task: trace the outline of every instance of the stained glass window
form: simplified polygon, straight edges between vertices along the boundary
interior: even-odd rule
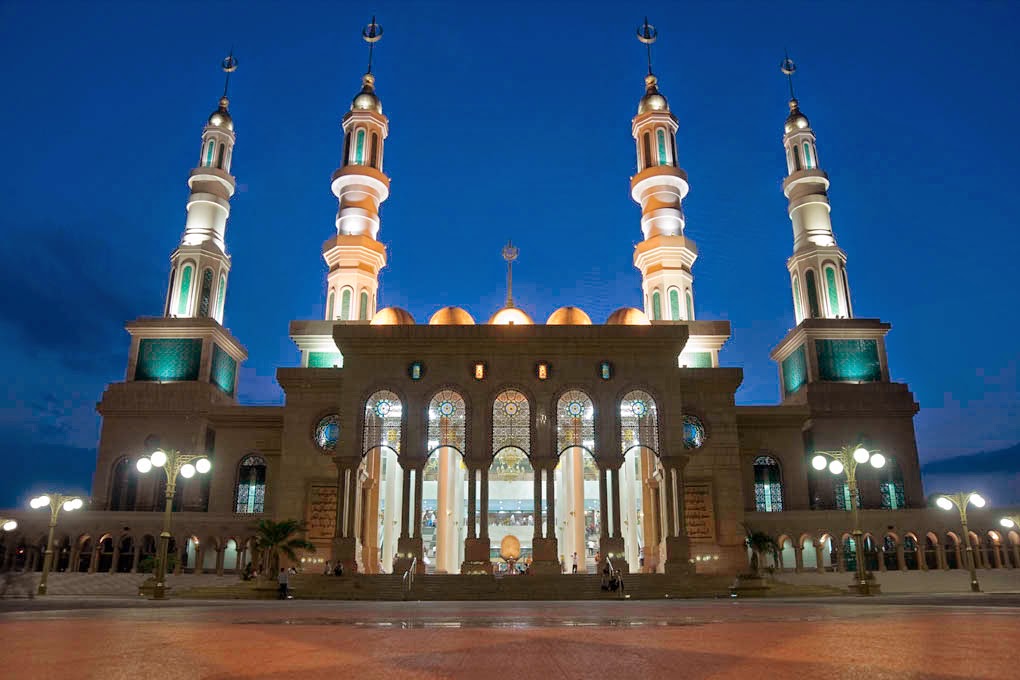
[[[779,512],[783,510],[781,471],[778,461],[770,456],[758,456],[753,460],[755,485],[754,489],[756,512]]]
[[[435,395],[430,402],[428,412],[428,442],[427,451],[430,455],[437,448],[447,446],[454,448],[463,455],[465,451],[465,436],[466,408],[464,399],[457,392],[450,390],[443,390]]]
[[[687,310],[688,320],[692,321],[696,320],[694,318],[693,301],[692,296],[690,290],[688,290],[685,295],[686,299],[686,304]]]
[[[218,320],[222,321],[223,315],[225,294],[226,282],[225,276],[221,274],[218,285],[216,309],[215,315]]]
[[[813,169],[814,165],[812,157],[811,150],[809,143],[805,142],[803,146],[804,146],[805,161],[807,169]]]
[[[363,455],[377,447],[386,447],[399,454],[400,448],[402,417],[402,404],[395,393],[385,390],[381,390],[373,394],[366,403],[363,445]]]
[[[500,393],[493,402],[493,455],[499,453],[501,449],[508,447],[515,447],[520,449],[526,454],[530,454],[530,405],[525,395],[511,388]]]
[[[557,453],[562,454],[568,447],[581,446],[590,453],[594,452],[594,411],[593,404],[590,398],[585,392],[578,390],[570,390],[560,397],[557,407]]]
[[[200,292],[198,317],[208,317],[210,308],[213,273],[211,269],[208,268],[203,271],[201,287]]]
[[[834,481],[834,491],[837,508],[841,510],[849,510],[851,507],[851,496],[849,486],[846,482],[842,482]],[[856,502],[858,510],[861,508],[860,495],[858,491]]]
[[[887,461],[883,469],[884,477],[880,483],[880,488],[882,500],[882,507],[885,509],[903,509],[905,506],[905,496],[901,469],[894,459],[890,457]]]
[[[612,377],[612,365],[609,361],[604,361],[600,363],[599,372],[600,378],[603,380],[610,380]]]
[[[344,288],[341,293],[341,300],[340,319],[345,321],[350,320],[352,291],[350,288]]]
[[[841,316],[835,270],[833,267],[826,267],[824,271],[830,308],[833,316]]]
[[[673,288],[668,291],[671,319],[675,321],[681,319],[679,291],[675,288]]]
[[[266,460],[260,456],[250,454],[242,460],[239,468],[235,509],[236,514],[254,514],[264,512],[266,472]]]
[[[186,265],[183,270],[182,274],[178,305],[178,315],[182,316],[186,314],[188,310],[191,282],[193,267],[190,265]]]
[[[662,320],[662,305],[660,292],[657,290],[652,293],[652,316],[653,320]]]
[[[215,147],[215,141],[209,141],[207,148],[205,163],[205,166],[211,166]]]
[[[316,426],[314,436],[315,441],[320,450],[327,454],[335,451],[338,440],[340,430],[339,417],[337,414],[331,414],[320,419]]]
[[[367,291],[362,291],[359,297],[359,320],[368,320],[368,309],[369,297]]]
[[[621,445],[623,454],[637,446],[647,447],[657,454],[659,453],[657,409],[654,399],[648,393],[638,390],[627,393],[621,402],[620,410],[621,426]]]
[[[356,140],[354,164],[361,165],[364,161],[365,131],[359,129],[356,134]]]
[[[819,305],[814,270],[808,270],[806,273],[806,281],[808,302],[811,319],[820,317]]]
[[[686,449],[696,449],[700,448],[704,445],[706,438],[706,432],[703,423],[696,416],[690,415],[683,415],[683,444]]]
[[[663,130],[659,129],[656,134],[657,138],[658,162],[659,165],[667,165],[667,158],[665,138],[665,134]]]
[[[799,278],[794,274],[792,282],[793,291],[795,306],[796,321],[799,323],[803,317],[801,302],[801,296],[799,286]]]

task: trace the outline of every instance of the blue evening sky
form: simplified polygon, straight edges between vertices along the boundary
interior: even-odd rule
[[[328,184],[341,150],[340,119],[357,91],[367,54],[358,32],[374,11],[386,30],[375,59],[378,90],[392,125],[385,156],[393,193],[382,209],[381,239],[388,246],[389,264],[381,276],[380,304],[407,307],[420,322],[446,303],[463,306],[482,321],[498,308],[505,293],[500,247],[511,237],[522,253],[515,269],[515,299],[539,321],[561,305],[579,305],[599,323],[616,307],[640,304],[639,274],[632,264],[632,247],[641,238],[638,207],[628,195],[636,158],[629,124],[643,90],[645,55],[633,32],[646,12],[661,34],[654,48],[655,72],[679,122],[678,153],[690,177],[687,234],[699,244],[694,283],[698,319],[728,319],[734,332],[721,360],[746,372],[738,403],[760,404],[778,401],[777,371],[767,354],[794,322],[785,262],[793,242],[781,185],[785,170],[781,141],[788,91],[778,67],[785,47],[797,62],[796,93],[817,134],[821,164],[830,175],[835,236],[846,253],[856,314],[892,322],[888,343],[892,379],[908,383],[922,408],[916,423],[922,462],[1009,446],[1019,441],[1017,280],[1020,91],[1016,86],[1020,5],[1008,3],[622,2],[133,3],[7,2],[0,5],[0,63],[5,64],[0,112],[0,157],[4,158],[0,338],[7,396],[0,421],[5,473],[0,479],[0,508],[46,486],[88,490],[100,424],[93,408],[107,383],[123,379],[129,345],[123,322],[162,311],[170,255],[183,231],[187,175],[198,159],[201,128],[223,88],[218,63],[232,45],[241,63],[230,89],[238,137],[233,170],[239,182],[226,237],[233,264],[224,323],[249,349],[239,391],[246,403],[279,403],[275,367],[297,365],[298,353],[286,335],[289,320],[323,317],[325,268],[320,245],[333,234],[336,203]]]

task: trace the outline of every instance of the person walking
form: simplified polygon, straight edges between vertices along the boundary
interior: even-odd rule
[[[576,551],[572,555],[572,574],[577,574],[578,570],[578,555]]]
[[[288,590],[289,580],[289,575],[286,569],[281,567],[278,577],[279,599],[289,599],[290,595]]]

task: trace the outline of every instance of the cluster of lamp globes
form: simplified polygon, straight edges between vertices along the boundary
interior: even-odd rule
[[[853,453],[854,460],[859,464],[870,462],[874,468],[882,468],[886,461],[884,456],[880,453],[872,453],[862,447],[858,447]],[[817,470],[822,470],[827,467],[832,474],[837,475],[842,473],[844,469],[843,463],[837,459],[829,460],[826,456],[819,454],[812,459],[812,466]]]
[[[30,500],[30,507],[34,509],[42,508],[51,505],[51,498],[46,495],[42,495]],[[83,506],[83,502],[81,498],[73,498],[73,499],[64,500],[62,508],[66,511],[71,511],[79,509]]]
[[[167,461],[167,455],[161,450],[156,450],[151,454],[138,460],[136,466],[137,470],[142,473],[147,473],[154,467],[163,467]],[[196,473],[205,474],[211,469],[211,462],[206,458],[202,458],[193,463],[186,463],[182,465],[179,471],[184,478],[192,478]]]

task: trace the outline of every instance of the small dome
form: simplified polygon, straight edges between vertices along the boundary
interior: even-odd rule
[[[606,321],[606,325],[650,325],[650,322],[644,312],[636,308],[630,307],[623,307],[613,312]]]
[[[657,91],[657,78],[653,75],[649,75],[645,77],[646,85],[646,94],[640,101],[638,109],[639,116],[649,111],[662,111],[669,112],[669,107],[666,98]]]
[[[355,97],[352,102],[351,111],[362,110],[373,111],[382,115],[382,105],[374,90],[374,76],[371,74],[365,74],[362,79],[363,85],[362,89]]]
[[[408,311],[398,307],[387,307],[377,312],[370,323],[373,325],[413,325],[416,323],[413,317]]]
[[[504,307],[498,311],[489,319],[488,324],[493,325],[533,325],[534,323],[530,316],[523,311],[515,307]]]
[[[229,102],[228,97],[221,97],[219,104],[219,108],[211,114],[208,120],[208,125],[215,127],[224,127],[228,130],[233,130],[233,125],[232,118],[227,109]]]
[[[784,127],[784,131],[787,135],[797,129],[804,129],[809,127],[809,122],[806,116],[798,109],[798,101],[792,98],[789,103],[791,112],[785,122]]]
[[[570,306],[566,306],[558,309],[551,314],[545,323],[548,325],[592,325],[591,318],[581,308]]]
[[[453,306],[448,306],[442,308],[433,314],[429,321],[429,325],[474,325],[475,321],[471,315],[465,310],[461,308]]]

